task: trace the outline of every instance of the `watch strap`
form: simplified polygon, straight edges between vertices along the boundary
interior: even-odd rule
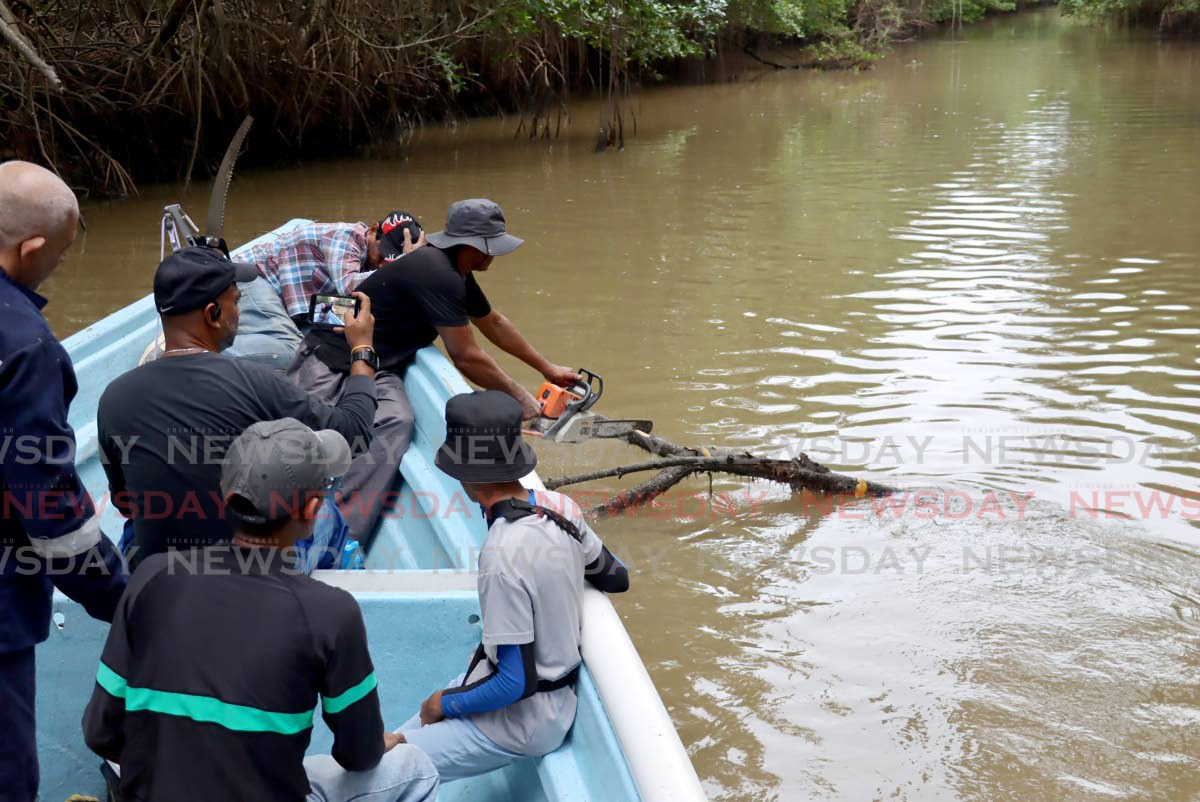
[[[350,361],[352,366],[355,361],[362,361],[367,363],[373,370],[378,370],[379,364],[378,354],[372,346],[359,346],[352,350]]]

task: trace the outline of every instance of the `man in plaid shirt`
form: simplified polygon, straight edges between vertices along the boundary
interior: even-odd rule
[[[226,354],[255,361],[275,369],[284,371],[295,355],[303,336],[301,328],[307,327],[311,297],[318,293],[351,294],[372,271],[424,244],[424,235],[415,217],[398,209],[371,226],[361,223],[305,223],[250,248],[248,260],[258,267],[260,280],[244,285],[239,305],[241,317],[236,341]]]

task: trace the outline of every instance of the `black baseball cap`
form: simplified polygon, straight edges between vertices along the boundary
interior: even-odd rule
[[[158,266],[153,283],[156,308],[161,315],[176,315],[200,309],[213,302],[235,282],[250,282],[258,277],[257,267],[253,264],[233,262],[217,250],[202,246],[189,246],[167,256]]]
[[[380,243],[381,258],[385,261],[391,261],[403,255],[404,237],[405,230],[409,231],[410,240],[415,243],[423,230],[415,216],[402,210],[397,210],[392,212],[380,221],[376,236]]]

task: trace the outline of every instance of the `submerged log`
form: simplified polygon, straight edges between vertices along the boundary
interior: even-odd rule
[[[633,432],[625,438],[627,442],[659,458],[655,460],[551,479],[545,483],[550,490],[584,482],[653,470],[658,472],[652,478],[587,510],[586,514],[593,517],[603,517],[645,504],[691,475],[702,473],[720,473],[770,481],[787,485],[794,491],[806,491],[857,497],[888,495],[896,490],[889,486],[834,472],[802,453],[791,459],[776,459],[759,456],[747,451],[737,452],[725,449],[681,446],[658,436],[641,432]]]

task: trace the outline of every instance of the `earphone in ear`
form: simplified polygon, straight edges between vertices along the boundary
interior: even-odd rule
[[[222,311],[220,304],[218,303],[210,313],[210,320],[215,323],[219,321]]]

